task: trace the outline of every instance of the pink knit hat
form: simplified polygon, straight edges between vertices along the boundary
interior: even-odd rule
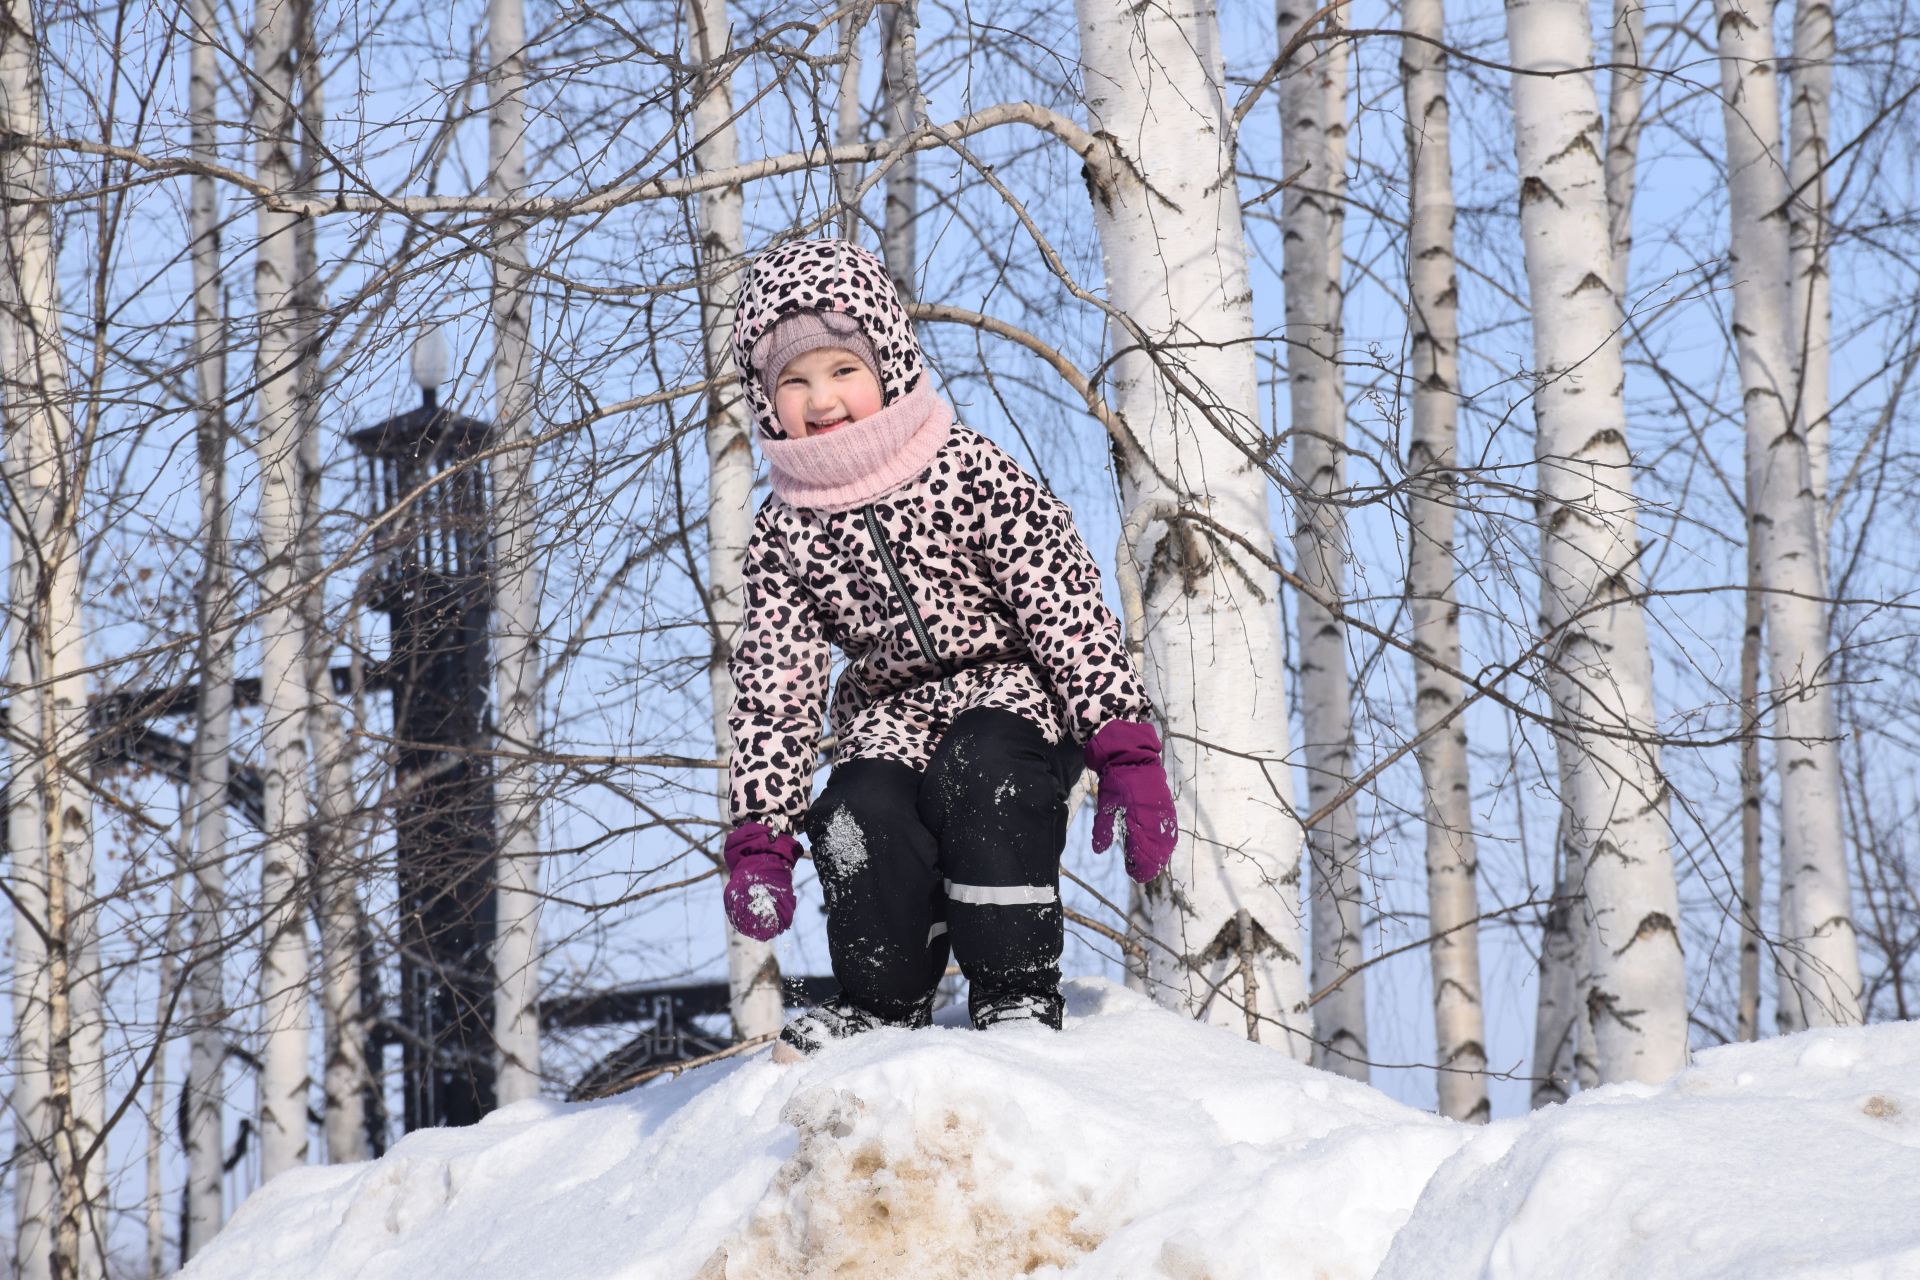
[[[826,348],[839,348],[852,353],[866,365],[878,384],[881,380],[878,358],[872,342],[857,319],[839,312],[806,310],[791,313],[778,321],[757,340],[752,351],[752,366],[759,374],[769,402],[775,399],[779,377],[793,360],[810,351]]]

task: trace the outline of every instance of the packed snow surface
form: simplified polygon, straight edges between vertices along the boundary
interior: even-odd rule
[[[819,1276],[972,1280],[1004,1276],[1202,1280],[1285,1278],[1818,1277],[1920,1277],[1920,1024],[1819,1032],[1709,1052],[1666,1086],[1594,1089],[1570,1104],[1478,1129],[1443,1121],[1221,1031],[1183,1020],[1111,984],[1070,983],[1068,1030],[873,1032],[787,1068],[759,1056],[721,1063],[598,1104],[519,1103],[468,1129],[415,1132],[375,1163],[296,1170],[256,1193],[186,1273],[191,1280],[514,1279],[752,1280]]]

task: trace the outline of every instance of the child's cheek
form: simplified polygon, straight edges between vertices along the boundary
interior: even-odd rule
[[[776,399],[775,414],[778,424],[788,438],[802,438],[805,434],[805,422],[804,413],[795,409],[791,396],[783,395]]]

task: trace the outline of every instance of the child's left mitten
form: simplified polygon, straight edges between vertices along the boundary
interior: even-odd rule
[[[791,871],[803,851],[792,836],[776,835],[762,823],[750,822],[739,825],[727,838],[723,852],[729,878],[723,895],[728,920],[739,933],[761,942],[772,938],[786,930],[792,922],[796,905]]]
[[[1178,833],[1177,814],[1161,757],[1161,743],[1152,725],[1116,719],[1101,727],[1084,747],[1085,762],[1099,777],[1092,837],[1094,852],[1105,852],[1113,842],[1116,820],[1120,821],[1124,861],[1130,878],[1143,885],[1161,874],[1171,859]]]

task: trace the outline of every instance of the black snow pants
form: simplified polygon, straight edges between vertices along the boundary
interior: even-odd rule
[[[977,1027],[1012,1018],[1036,1018],[1058,1029],[1061,1021],[1060,972],[1063,932],[1058,880],[1068,818],[1066,798],[1082,767],[1080,745],[1069,741],[1053,747],[1025,717],[997,708],[973,708],[956,717],[923,772],[892,760],[856,759],[837,766],[807,816],[806,829],[827,905],[829,946],[834,975],[848,1001],[890,1023],[909,1024],[924,1010],[952,952],[969,982],[971,1015]]]

